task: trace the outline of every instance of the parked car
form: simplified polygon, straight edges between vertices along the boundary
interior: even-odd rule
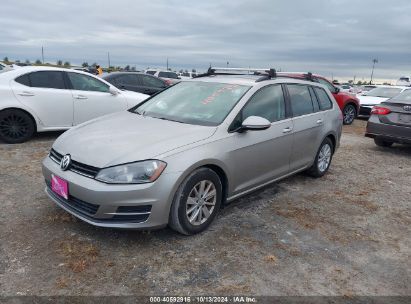
[[[102,78],[119,88],[122,89],[138,92],[150,95],[152,95],[164,89],[169,85],[166,81],[162,79],[148,74],[132,72],[115,72],[107,75]]]
[[[0,139],[9,143],[20,143],[29,140],[35,132],[58,130],[64,130],[94,118],[110,113],[127,109],[139,103],[148,97],[148,95],[126,91],[122,91],[105,81],[99,78],[84,72],[61,68],[41,67],[23,67],[0,75]]]
[[[345,92],[341,92],[340,89],[333,84],[328,80],[322,76],[309,73],[281,72],[283,73],[277,73],[280,75],[302,79],[304,79],[320,83],[326,86],[332,94],[341,110],[344,118],[343,123],[347,125],[352,124],[354,120],[358,115],[360,107],[358,98],[351,94]]]
[[[197,76],[199,74],[195,72],[181,72],[183,73],[179,73],[179,77],[184,80],[192,78]]]
[[[14,69],[13,65],[6,64],[2,62],[0,62],[0,73],[1,73],[12,70]]]
[[[354,93],[358,94],[363,95],[367,92],[377,87],[377,85],[364,85],[360,86],[358,90],[355,92]]]
[[[350,85],[342,84],[344,85],[340,85],[339,87],[341,93],[342,92],[350,93],[353,87]]]
[[[398,95],[404,91],[404,90],[411,89],[411,87],[395,86],[379,86],[363,94],[357,96],[360,101],[360,111],[359,115],[369,117],[370,116],[371,110],[375,105],[379,105],[380,103],[385,101]]]
[[[405,90],[400,95],[383,102],[379,105],[372,108],[371,115],[367,124],[365,137],[366,136],[374,139],[376,145],[381,146],[388,147],[395,143],[411,144],[411,90]]]
[[[149,74],[158,77],[166,81],[167,84],[170,85],[178,82],[182,80],[181,79],[178,75],[177,73],[170,71],[152,70],[146,70],[146,72],[144,73]]]
[[[409,76],[403,76],[399,78],[396,83],[397,86],[411,86],[411,77]]]
[[[166,89],[130,110],[97,119],[67,131],[56,140],[49,155],[42,161],[47,195],[58,205],[75,216],[93,225],[105,227],[150,229],[163,227],[167,225],[183,234],[195,234],[207,228],[215,217],[221,206],[241,196],[287,176],[306,170],[314,177],[321,177],[328,171],[334,151],[338,148],[342,129],[342,113],[329,91],[319,83],[282,77],[276,78],[272,69],[261,76],[245,75],[221,75],[211,68],[208,75],[179,83]]]

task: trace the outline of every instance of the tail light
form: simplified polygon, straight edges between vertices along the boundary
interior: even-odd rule
[[[380,115],[386,115],[392,112],[391,111],[390,109],[378,106],[374,106],[371,111],[371,114]]]
[[[172,81],[167,79],[166,78],[165,82],[167,85],[171,85],[172,83]]]

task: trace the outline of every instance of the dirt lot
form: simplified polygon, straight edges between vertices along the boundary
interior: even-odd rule
[[[197,236],[185,237],[166,229],[154,232],[124,231],[96,228],[73,218],[53,204],[45,195],[40,162],[47,154],[57,134],[40,135],[30,142],[19,145],[0,144],[0,295],[156,295],[163,294],[184,295],[241,294],[266,295],[411,295],[411,147],[395,145],[391,148],[379,148],[369,139],[363,137],[365,121],[356,121],[353,126],[345,127],[340,149],[336,154],[329,173],[321,179],[313,179],[304,175],[297,175],[238,200],[223,210],[208,231]]]

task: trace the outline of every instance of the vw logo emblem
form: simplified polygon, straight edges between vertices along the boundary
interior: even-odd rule
[[[405,106],[402,108],[406,111],[411,111],[411,106],[407,106],[409,105]]]
[[[67,154],[61,159],[60,166],[63,171],[68,170],[71,164],[71,156],[68,154]]]

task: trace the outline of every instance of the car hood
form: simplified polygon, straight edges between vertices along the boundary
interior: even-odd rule
[[[70,154],[73,160],[92,166],[100,168],[136,161],[156,158],[156,156],[187,145],[204,140],[213,135],[217,128],[215,127],[201,126],[186,124],[153,118],[125,111],[108,115],[82,124],[69,130],[58,138],[53,145],[54,150],[62,154]]]
[[[378,97],[361,95],[357,95],[357,97],[360,101],[360,105],[373,105],[380,104],[380,103],[385,101],[389,99],[389,98]]]
[[[131,108],[132,107],[136,105],[142,101],[151,96],[144,94],[132,91],[125,90],[123,91],[122,89],[121,94],[122,96],[127,99],[128,104]]]

